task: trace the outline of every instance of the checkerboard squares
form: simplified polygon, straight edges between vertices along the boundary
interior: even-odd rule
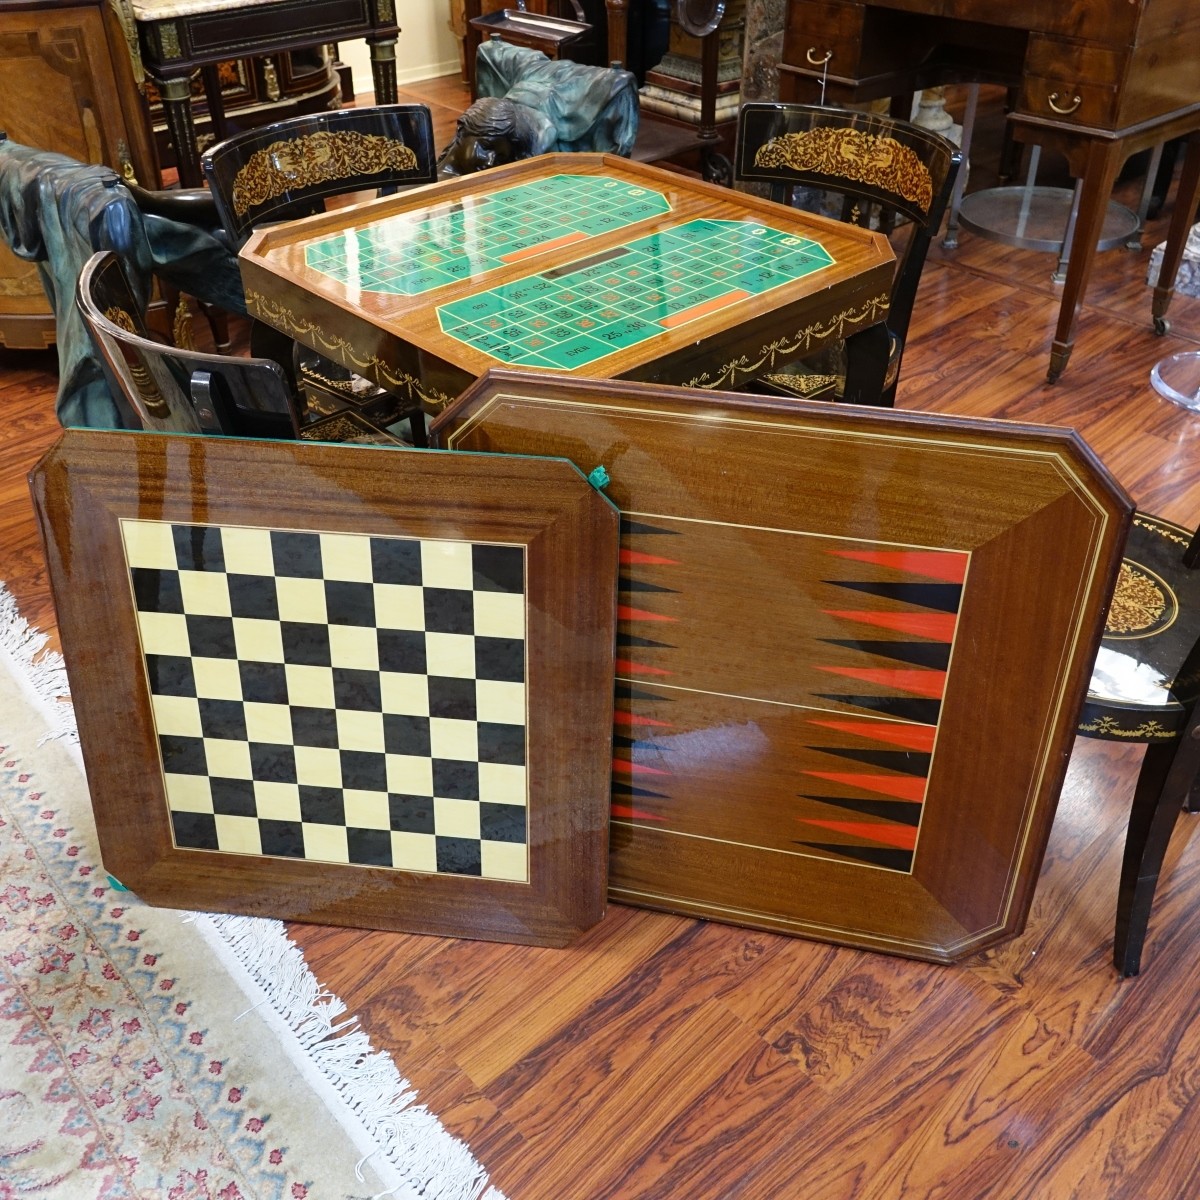
[[[274,570],[270,531],[266,529],[229,526],[222,526],[222,539],[224,567],[228,573],[253,576],[273,576]]]
[[[482,877],[517,882],[529,882],[528,852],[525,844],[493,841],[481,841],[481,873]]]
[[[161,735],[172,735],[190,737],[203,737],[198,701],[194,697],[163,695],[152,695],[151,700],[156,730]]]
[[[400,831],[393,831],[391,835],[391,846],[394,865],[400,869],[426,873],[434,873],[438,871],[436,838],[434,835]]]
[[[274,580],[280,620],[300,623],[327,624],[326,593],[324,580],[317,578],[287,577],[279,576]]]
[[[335,714],[338,747],[344,750],[354,750],[368,752],[378,752],[385,743],[384,721],[382,713],[367,711],[338,709]]]
[[[281,663],[285,661],[281,626],[277,620],[243,617],[234,617],[232,621],[237,659],[247,661]],[[140,620],[155,614],[140,614]]]
[[[341,756],[337,749],[307,746],[294,746],[295,763],[297,780],[306,785],[319,787],[338,788],[342,786]]]
[[[301,825],[305,859],[344,864],[350,863],[347,828],[343,826],[306,822]]]
[[[425,630],[426,624],[423,587],[417,585],[376,582],[373,586],[376,619],[375,624],[379,629]]]
[[[195,657],[190,661],[195,683],[196,694],[201,697],[212,699],[240,700],[242,696],[241,678],[237,660],[200,657]]]
[[[120,523],[122,539],[128,565],[132,568],[141,568],[174,571],[178,566],[172,526],[165,523],[122,519]]]
[[[385,754],[385,765],[387,786],[390,793],[417,796],[432,796],[434,792],[432,759],[426,756],[391,754]]]
[[[363,535],[332,533],[321,533],[320,538],[322,573],[323,579],[347,582],[371,583],[373,579],[373,569],[370,537]]]
[[[217,814],[214,819],[217,837],[223,852],[258,855],[262,855],[259,820],[253,817]]]
[[[385,712],[418,716],[429,716],[429,704],[428,677],[422,674],[382,671],[379,676],[382,708]]]
[[[289,708],[285,705],[247,702],[243,706],[243,713],[248,741],[257,743],[290,744],[293,739],[293,734]]]
[[[428,675],[458,678],[474,678],[476,673],[475,640],[474,636],[463,634],[430,632],[425,635],[425,650]]]
[[[333,671],[329,667],[292,664],[285,666],[285,676],[289,701],[292,705],[331,710],[336,708]]]
[[[203,741],[206,766],[210,776],[248,780],[254,778],[248,742],[227,739],[205,738]]]
[[[515,639],[525,639],[525,598],[522,594],[495,592],[476,592],[474,596],[474,633],[479,636]]]
[[[297,784],[259,780],[254,783],[255,808],[259,819],[293,822],[300,822],[302,818],[299,788]]]
[[[526,767],[513,764],[479,763],[478,768],[480,797],[488,802],[524,806],[527,802],[527,788]]]
[[[476,680],[475,686],[476,706],[476,719],[482,722],[523,725],[526,719],[525,683],[493,680]]]
[[[185,615],[175,613],[139,612],[137,616],[138,626],[144,652],[148,654],[173,655],[184,657],[189,656],[189,640]]]
[[[472,544],[464,542],[426,540],[421,542],[421,559],[422,583],[426,587],[469,590],[473,588],[474,577]]]
[[[328,634],[331,662],[342,668],[377,671],[380,665],[377,634],[375,628],[345,625],[329,625]]]
[[[164,780],[169,809],[174,812],[213,814],[214,808],[209,778],[201,775],[165,773]]]
[[[480,805],[477,801],[435,797],[433,801],[436,828],[439,836],[477,840],[481,837],[480,820]]]
[[[178,570],[178,577],[184,610],[188,614],[230,617],[232,613],[227,576],[221,573],[212,571]]]
[[[384,793],[347,789],[343,794],[343,799],[346,823],[348,827],[361,829],[390,830],[391,825],[388,795]]]

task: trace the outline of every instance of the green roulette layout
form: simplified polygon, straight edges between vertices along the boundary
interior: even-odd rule
[[[771,290],[833,264],[835,259],[817,242],[755,221],[698,219],[647,235],[630,243],[437,307],[442,332],[508,365],[564,369],[584,366],[737,302]]]
[[[446,204],[344,231],[305,247],[306,266],[343,284],[367,291],[413,296],[418,295],[575,242],[580,242],[671,211],[670,202],[658,191],[607,176],[560,174],[461,202]]]

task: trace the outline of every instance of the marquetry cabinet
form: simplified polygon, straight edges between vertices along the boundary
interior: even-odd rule
[[[32,0],[20,3],[0,0],[0,128],[20,144],[61,152],[85,162],[104,163],[124,172],[131,170],[144,185],[157,187],[159,178],[142,99],[136,87],[124,33],[105,0]],[[0,240],[0,343],[12,348],[40,348],[54,341],[54,321],[34,265],[18,260]]]

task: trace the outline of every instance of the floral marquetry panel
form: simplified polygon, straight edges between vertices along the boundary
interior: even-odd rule
[[[626,902],[942,961],[954,960],[1020,931],[1027,912],[1128,524],[1130,502],[1070,431],[684,390],[493,372],[436,421],[433,433],[442,447],[515,454],[561,454],[608,474],[606,493],[622,511],[610,896]]]
[[[556,944],[602,913],[616,557],[616,512],[569,463],[300,444],[71,432],[38,470],[36,486],[106,867],[149,901],[360,925]]]

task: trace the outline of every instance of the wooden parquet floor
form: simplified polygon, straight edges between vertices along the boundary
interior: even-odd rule
[[[1120,982],[1109,961],[1123,827],[1141,750],[1107,743],[1078,741],[1025,934],[955,967],[939,967],[614,905],[597,929],[563,952],[300,925],[291,931],[323,984],[342,996],[450,1130],[465,1138],[511,1200],[1194,1200],[1200,1186],[1200,941],[1190,928],[1200,889],[1200,825],[1181,817],[1159,889],[1141,977]],[[900,407],[1076,426],[1142,506],[1190,525],[1200,516],[1200,419],[1158,400],[1147,383],[1151,364],[1169,351],[1200,346],[1200,301],[1175,298],[1169,337],[1151,334],[1145,251],[1100,254],[1080,320],[1073,361],[1058,384],[1043,381],[1057,305],[1050,256],[1007,249],[964,234],[957,252],[932,251],[919,296],[899,391]],[[54,355],[0,351],[0,571],[32,622],[50,628],[54,622],[23,476],[53,438]],[[445,135],[463,103],[457,81],[421,85]],[[1147,248],[1165,236],[1165,218],[1148,230]]]

